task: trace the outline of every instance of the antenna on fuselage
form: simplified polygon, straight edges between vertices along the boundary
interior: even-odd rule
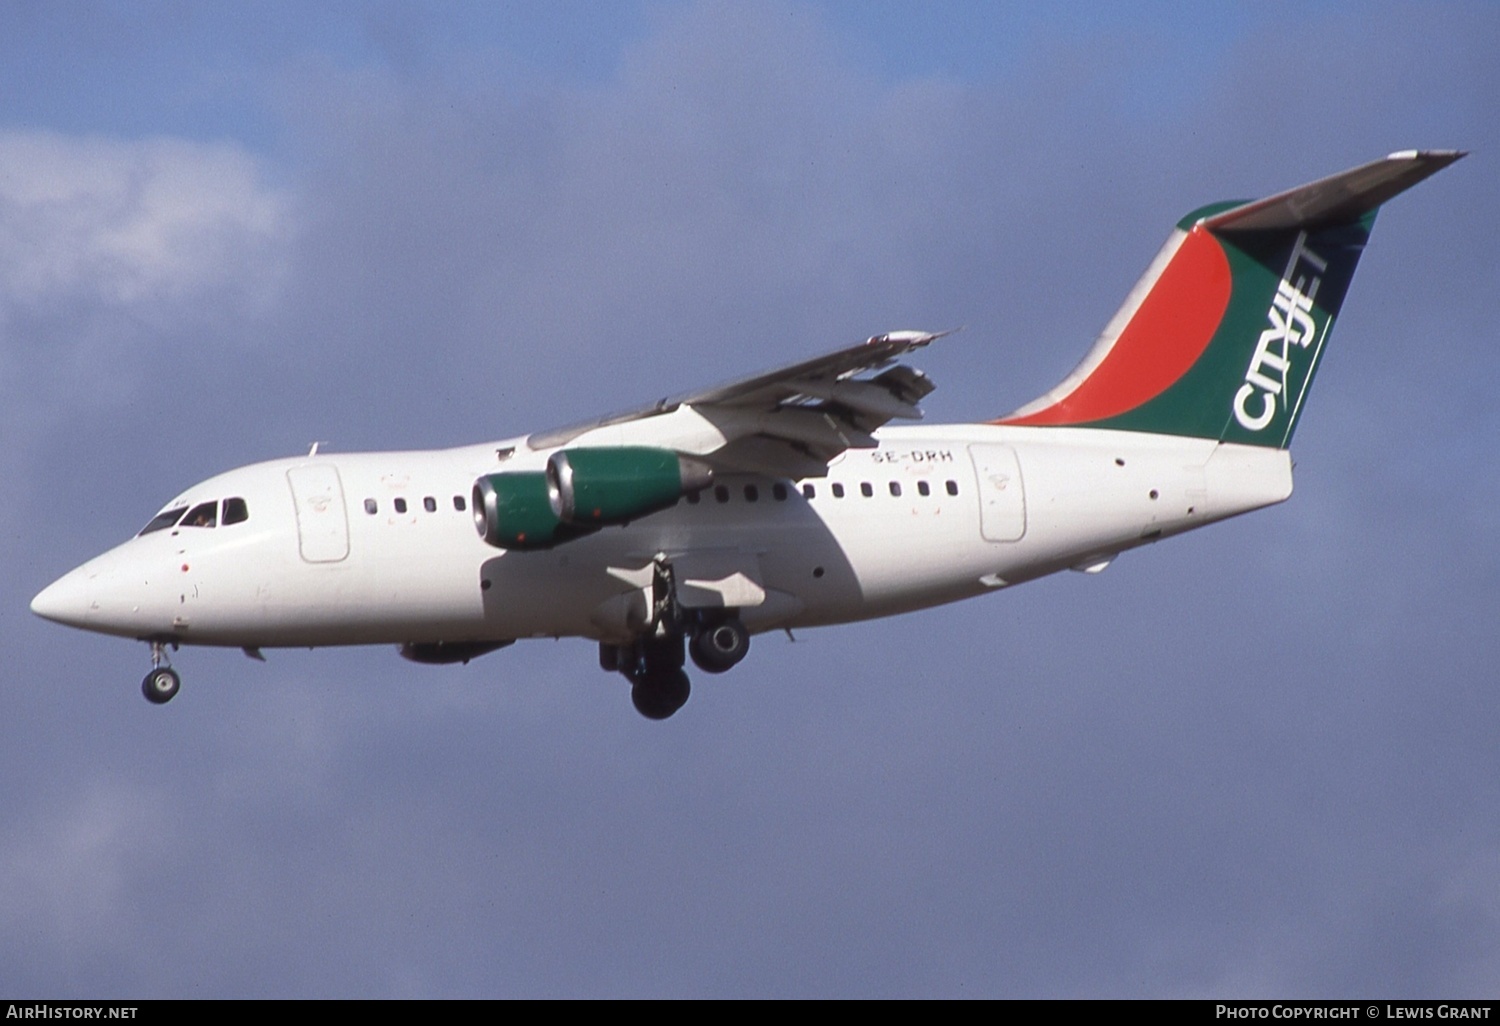
[[[327,444],[326,441],[315,441],[311,444],[308,456],[311,457],[318,454],[319,448],[322,444]]]

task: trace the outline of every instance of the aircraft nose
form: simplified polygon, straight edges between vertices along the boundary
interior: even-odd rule
[[[31,611],[41,617],[70,626],[84,626],[90,610],[88,577],[80,567],[58,579],[35,596],[30,605]]]

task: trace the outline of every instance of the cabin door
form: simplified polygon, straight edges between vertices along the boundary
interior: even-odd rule
[[[335,466],[325,462],[294,467],[286,472],[292,493],[297,524],[301,559],[310,563],[329,563],[341,561],[349,555],[348,523],[341,482]]]

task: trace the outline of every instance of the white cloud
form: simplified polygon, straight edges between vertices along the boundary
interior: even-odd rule
[[[0,131],[0,397],[0,433],[9,443],[0,455],[0,472],[14,479],[80,410],[102,411],[111,417],[108,430],[120,429],[119,412],[139,406],[142,396],[169,393],[177,402],[176,379],[189,356],[219,364],[227,351],[253,349],[273,335],[264,326],[277,316],[288,273],[293,225],[291,193],[272,184],[255,158],[237,143],[206,144],[162,137],[133,140],[32,131]],[[0,537],[10,540],[15,509],[0,511]]]
[[[173,139],[120,140],[39,132],[0,132],[0,283],[0,304],[7,308],[38,307],[83,299],[119,305],[188,300],[210,292],[227,292],[232,299],[258,307],[272,295],[281,266],[277,256],[290,228],[287,199],[266,183],[255,161],[239,145],[196,143]]]

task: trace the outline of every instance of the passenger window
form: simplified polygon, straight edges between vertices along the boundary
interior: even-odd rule
[[[924,480],[917,482],[917,488],[920,495],[925,497],[930,495],[930,487],[928,482]]]
[[[721,504],[729,502],[729,492],[726,486],[715,486],[714,492],[716,501]]]
[[[221,523],[226,526],[243,522],[248,520],[248,508],[244,499],[236,497],[224,499]]]
[[[399,514],[403,514],[407,512],[407,504],[405,498],[396,498],[393,503],[395,511]]]
[[[432,513],[436,511],[436,501],[434,497],[429,496],[424,498],[423,502],[424,508],[427,512]]]
[[[957,481],[949,480],[946,483],[946,491],[951,496],[955,496],[959,494]]]
[[[186,511],[187,506],[180,506],[161,512],[155,517],[138,533],[143,535],[169,528],[176,525]]]
[[[701,493],[697,492],[694,492],[687,494],[686,499],[689,504],[694,505],[699,504],[701,497]]]
[[[784,484],[778,482],[773,485],[773,496],[776,501],[786,501],[788,497],[787,489]]]
[[[873,486],[868,482],[862,482],[860,486],[861,494],[865,497],[873,497]]]
[[[370,515],[375,515],[378,511],[377,501],[372,498],[366,498],[363,503],[363,507],[366,513]]]
[[[845,490],[842,483],[834,483],[831,487],[833,497],[838,498],[842,498],[845,494]]]
[[[889,485],[890,494],[894,497],[898,497],[903,493],[899,482],[892,481]]]
[[[802,493],[805,499],[811,500],[815,498],[816,494],[814,485],[810,483],[802,485]]]
[[[466,508],[466,503],[465,498],[461,495],[453,495],[453,506],[456,511],[463,512]]]
[[[754,502],[758,501],[758,487],[752,484],[747,484],[744,489],[744,496],[747,502]]]
[[[192,509],[182,521],[180,526],[191,527],[212,528],[216,526],[217,520],[217,512],[218,502],[214,501],[200,504]]]

